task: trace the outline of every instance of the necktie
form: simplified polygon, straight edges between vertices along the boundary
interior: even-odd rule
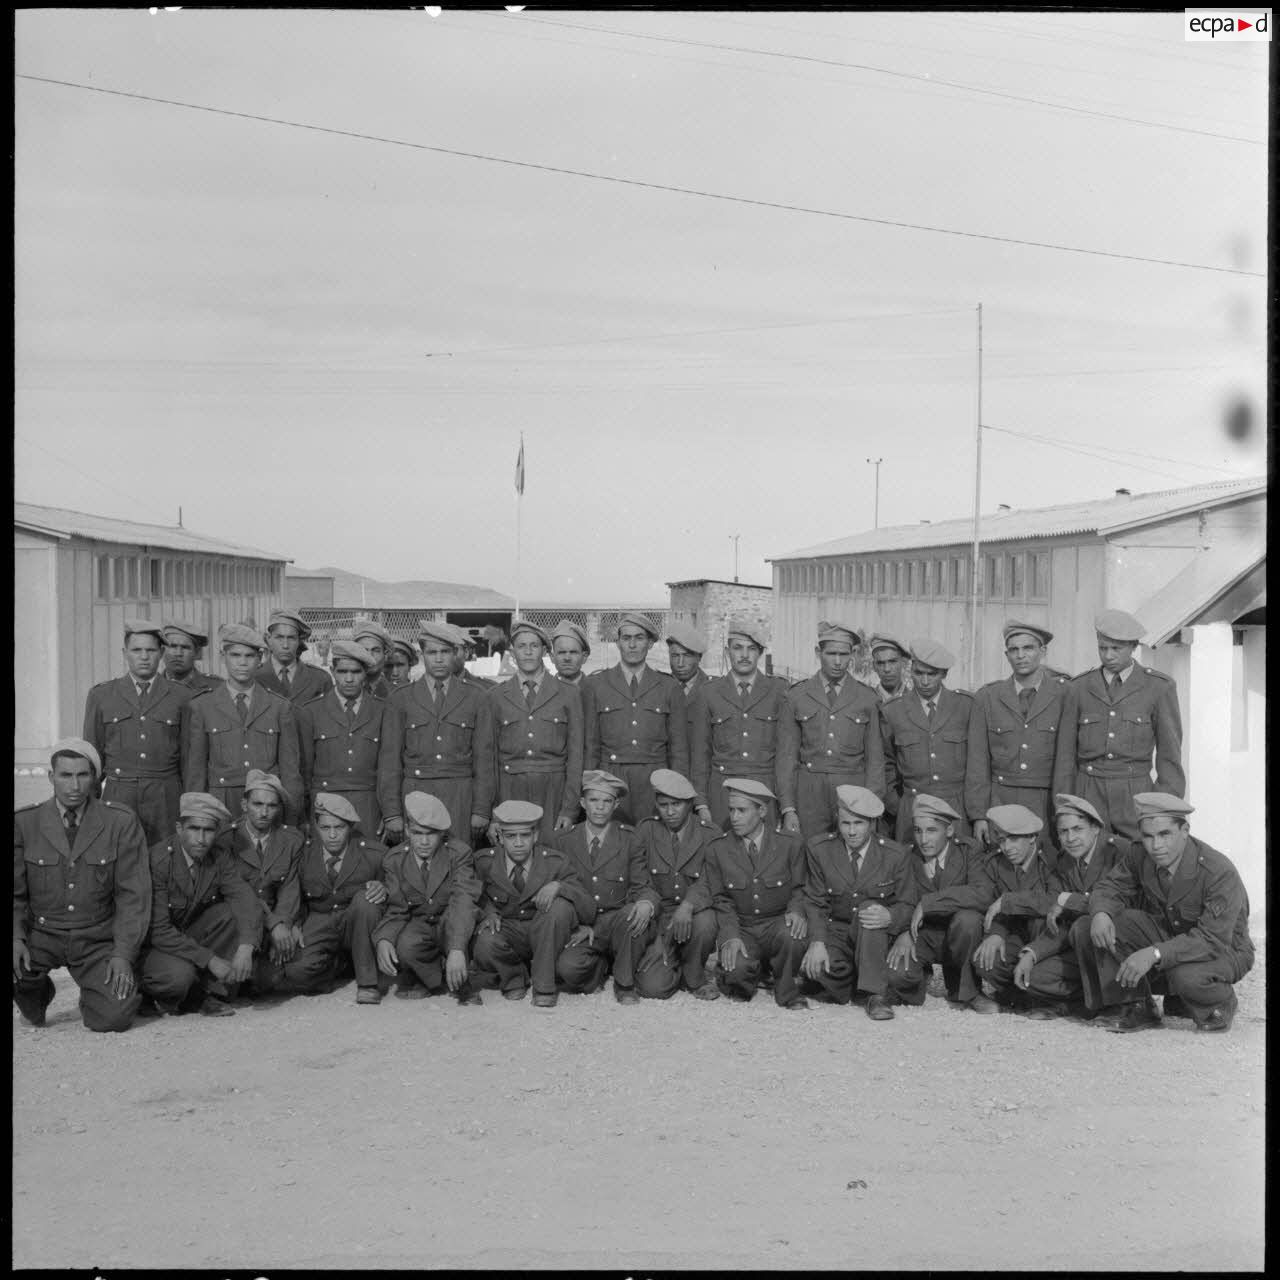
[[[146,699],[150,686],[150,681],[140,681],[137,685],[138,694],[140,703],[144,703]]]
[[[1023,688],[1018,691],[1018,699],[1020,707],[1024,720],[1029,719],[1032,704],[1035,694],[1035,690],[1031,688]]]
[[[1104,679],[1107,691],[1108,701],[1113,701],[1119,689],[1120,682],[1118,675],[1106,675]]]
[[[932,700],[926,701],[926,714],[929,725],[932,726],[936,708],[936,703]]]
[[[1171,872],[1166,868],[1158,868],[1157,871],[1159,883],[1162,889],[1167,896],[1171,887]]]
[[[827,684],[827,700],[829,707],[834,707],[838,696],[835,684]]]
[[[259,861],[264,856],[265,842],[263,838],[259,837],[254,837],[254,843]]]
[[[443,703],[445,686],[443,680],[436,680],[434,683],[434,697],[437,710],[441,708]]]
[[[68,845],[70,849],[74,850],[75,841],[78,828],[78,815],[76,811],[72,810],[67,810],[65,817],[65,825]]]
[[[533,680],[526,680],[523,682],[525,693],[525,699],[528,706],[532,709],[536,692],[536,682]]]
[[[592,837],[589,847],[589,853],[593,866],[597,857],[602,843],[598,837]]]
[[[749,682],[739,682],[738,685],[740,700],[745,702],[750,688]]]
[[[638,697],[638,688],[639,682],[638,677],[633,676],[629,680],[628,684],[629,684],[630,695],[633,700]]]
[[[331,857],[328,862],[327,871],[331,883],[335,883],[340,869],[341,857]]]
[[[279,676],[280,683],[286,696],[289,694],[291,682],[291,668],[285,667],[281,669]]]
[[[247,697],[245,693],[237,693],[234,700],[241,725],[246,725],[248,716]]]
[[[349,727],[354,724],[356,716],[356,708],[357,698],[347,699],[345,706],[347,722]]]
[[[525,886],[526,878],[524,868],[522,864],[515,864],[511,877],[513,885],[518,893],[523,893]]]

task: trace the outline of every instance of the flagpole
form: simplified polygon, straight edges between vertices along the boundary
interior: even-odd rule
[[[517,471],[516,552],[516,579],[514,620],[520,619],[520,601],[522,580],[521,573],[522,525],[522,505],[524,486],[524,449],[523,432],[521,432]]]

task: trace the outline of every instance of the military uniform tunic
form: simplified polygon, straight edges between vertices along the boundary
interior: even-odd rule
[[[1044,919],[1063,887],[1057,873],[1057,859],[1052,849],[1041,848],[1026,868],[1019,870],[1003,854],[992,854],[985,862],[985,873],[990,883],[990,900],[1000,899],[1000,911],[994,918],[988,934],[998,936],[1004,940],[1004,959],[997,958],[991,966],[977,968],[979,975],[994,987],[997,997],[1009,1002],[1014,994],[1013,973],[1021,948],[1034,940],[1044,931]]]
[[[243,820],[221,838],[230,853],[238,871],[259,899],[261,917],[260,946],[265,947],[271,930],[278,926],[291,927],[301,919],[300,865],[304,839],[297,829],[287,826],[276,826],[266,835],[263,851],[259,853],[254,836]]]
[[[386,733],[388,704],[365,693],[361,696],[354,721],[349,721],[344,702],[334,689],[296,710],[301,748],[301,767],[308,812],[318,793],[342,794],[359,813],[363,834],[376,837],[383,819],[378,796],[378,776],[389,767],[390,746]]]
[[[912,815],[915,795],[925,793],[946,801],[957,812],[963,814],[970,716],[974,698],[966,692],[943,688],[938,692],[932,724],[916,691],[880,705],[886,780],[885,808],[896,817],[896,840],[907,845],[913,840]],[[962,820],[956,823],[957,834],[967,833],[968,825]]]

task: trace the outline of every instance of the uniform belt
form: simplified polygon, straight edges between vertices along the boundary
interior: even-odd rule
[[[541,774],[566,773],[564,761],[554,761],[524,760],[516,759],[503,765],[503,772],[513,774],[528,774],[537,773]]]
[[[104,784],[112,782],[118,783],[148,781],[161,781],[171,778],[177,781],[179,776],[176,760],[173,768],[158,772],[150,773],[139,771],[125,773],[109,768],[104,772]]]
[[[809,772],[825,773],[844,773],[852,771],[865,757],[862,753],[851,753],[847,755],[829,758],[823,757],[801,761]]]
[[[474,772],[470,760],[454,762],[446,761],[423,760],[419,761],[406,761],[402,774],[406,782],[420,782],[428,780],[470,778]]]
[[[1090,762],[1077,767],[1077,772],[1094,778],[1117,779],[1140,777],[1150,778],[1151,768],[1149,762],[1100,761],[1102,762]]]
[[[658,767],[665,767],[667,760],[666,752],[661,753],[618,753],[609,755],[609,760],[611,764],[634,766],[643,766],[652,765]],[[602,750],[601,759],[603,760],[605,754]]]
[[[956,790],[962,788],[964,781],[963,776],[953,780],[942,778],[924,785],[905,787],[905,791],[912,795],[925,794],[937,794],[939,790],[944,789]]]

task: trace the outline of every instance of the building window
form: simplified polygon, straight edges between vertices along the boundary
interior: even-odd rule
[[[1022,601],[1025,591],[1025,553],[1010,554],[1006,559],[1006,597],[1012,600]]]
[[[98,600],[106,600],[110,598],[110,559],[106,556],[97,556],[96,561],[96,592]]]
[[[125,587],[125,577],[122,557],[112,557],[112,596],[116,599],[123,599]]]
[[[915,569],[915,562],[909,561],[904,564],[903,571],[903,595],[906,597],[912,597],[915,593],[914,587]]]
[[[1046,552],[1030,553],[1030,572],[1031,576],[1030,587],[1030,599],[1037,601],[1048,601],[1049,597],[1050,554]]]
[[[899,597],[901,589],[901,564],[897,561],[893,561],[890,567],[890,587],[889,594],[895,598]]]
[[[985,557],[984,569],[986,580],[986,598],[992,600],[1002,599],[1002,569],[1003,557],[998,555],[990,555]]]

